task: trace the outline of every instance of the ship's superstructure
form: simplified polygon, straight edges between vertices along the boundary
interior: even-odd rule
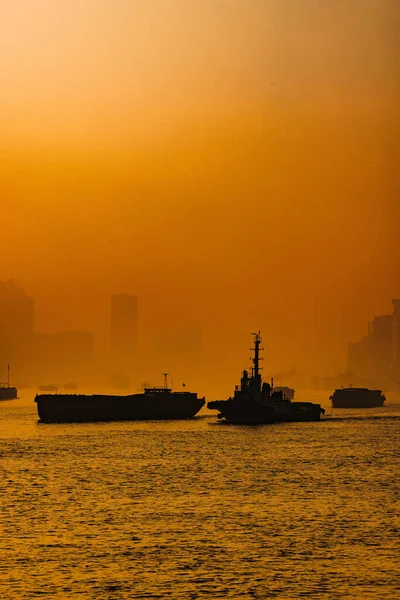
[[[310,421],[319,420],[321,415],[324,411],[319,405],[307,402],[293,402],[280,390],[274,390],[273,379],[270,384],[262,381],[260,364],[261,340],[260,332],[252,334],[254,338],[254,344],[251,371],[251,375],[246,369],[242,372],[240,387],[236,386],[233,397],[226,400],[219,400],[208,402],[208,409],[219,410],[218,418],[233,423],[269,423],[283,421]]]

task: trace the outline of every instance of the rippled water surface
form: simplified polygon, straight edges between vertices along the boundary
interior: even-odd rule
[[[213,598],[333,598],[399,599],[399,480],[400,398],[389,395],[387,407],[351,411],[328,409],[325,422],[269,425],[254,427],[224,426],[205,408],[198,418],[189,421],[52,425],[38,424],[32,392],[26,392],[20,400],[0,403],[1,532],[0,541],[0,598],[22,599],[39,597],[97,599],[164,598],[188,599]]]

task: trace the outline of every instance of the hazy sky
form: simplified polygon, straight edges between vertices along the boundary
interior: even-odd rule
[[[306,364],[327,370],[340,367],[346,355],[346,342],[358,339],[372,315],[391,311],[390,298],[400,295],[399,122],[400,2],[394,0],[43,0],[1,0],[0,9],[0,194],[2,225],[0,229],[0,280],[13,275],[36,300],[37,328],[48,331],[67,327],[104,328],[108,325],[108,295],[119,290],[139,294],[143,333],[180,324],[201,326],[212,331],[263,329],[273,369]]]

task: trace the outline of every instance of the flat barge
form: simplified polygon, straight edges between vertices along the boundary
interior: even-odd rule
[[[186,392],[174,392],[168,388],[146,388],[143,393],[123,396],[119,395],[105,395],[95,394],[91,395],[75,394],[38,394],[35,398],[40,421],[46,423],[110,421],[159,420],[165,420],[186,419],[194,417],[205,404],[205,398],[199,398],[196,393]]]
[[[382,390],[373,390],[366,388],[347,387],[349,388],[343,388],[335,389],[334,393],[330,396],[333,408],[370,408],[382,406],[387,398],[383,395]]]

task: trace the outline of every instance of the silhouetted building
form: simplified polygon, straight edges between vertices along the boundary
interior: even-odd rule
[[[400,386],[400,299],[392,299],[393,308],[392,331],[392,351],[393,373],[393,378],[399,388]]]
[[[400,300],[392,300],[394,311],[392,315],[376,316],[368,327],[368,335],[364,336],[360,341],[348,344],[348,371],[364,381],[365,385],[389,388],[400,384],[399,353],[399,332]]]
[[[6,365],[9,361],[14,364],[14,371],[21,373],[23,367],[29,365],[29,356],[32,348],[34,325],[34,303],[32,298],[28,297],[22,287],[11,279],[5,282],[0,282],[0,365]]]
[[[138,334],[138,301],[137,296],[126,294],[115,294],[111,296],[111,367],[113,372],[126,375],[131,375],[135,365],[135,356],[137,348]]]

